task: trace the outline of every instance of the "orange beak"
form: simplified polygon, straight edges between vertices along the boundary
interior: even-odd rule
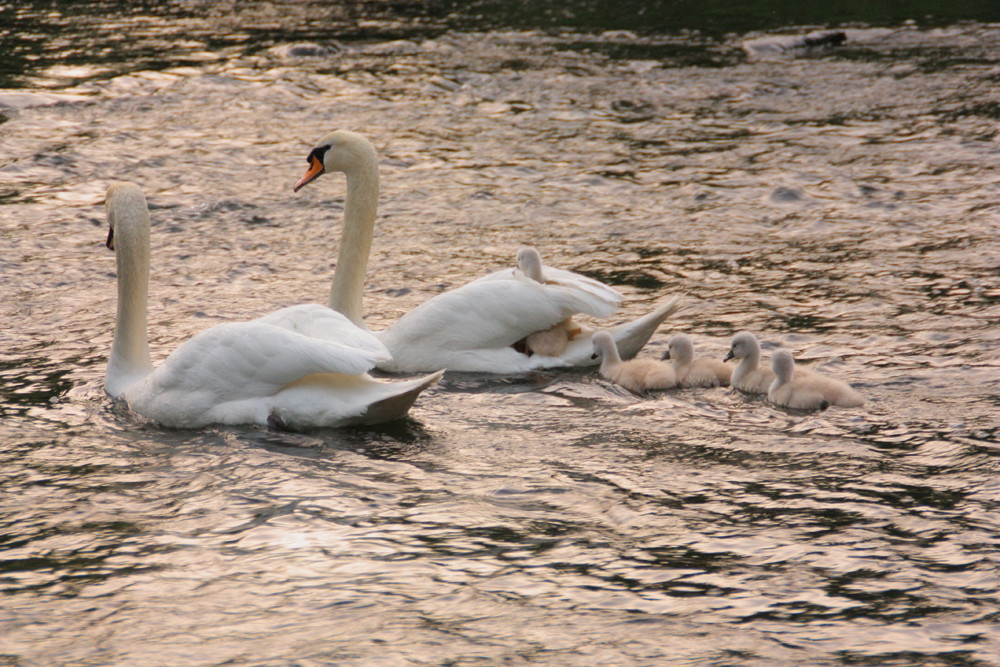
[[[305,174],[295,185],[292,192],[296,192],[319,176],[324,173],[324,166],[321,160],[316,157],[310,157],[309,162],[309,168]]]

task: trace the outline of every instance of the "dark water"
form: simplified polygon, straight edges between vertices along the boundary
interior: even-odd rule
[[[822,19],[806,10],[758,4],[728,16],[707,2],[636,23],[638,3],[547,5],[520,13],[501,3],[232,4],[36,3],[4,9],[0,147],[0,664],[479,665],[1000,665],[1000,442],[1000,177],[1000,29],[990,4],[902,5]],[[794,415],[720,388],[636,397],[583,370],[502,377],[451,375],[417,402],[409,421],[377,428],[290,434],[255,429],[161,430],[111,406],[100,387],[113,327],[115,287],[101,201],[108,182],[129,178],[146,189],[154,223],[150,321],[154,360],[205,326],[327,296],[338,238],[344,183],[331,176],[292,196],[311,143],[338,126],[367,134],[382,153],[383,192],[364,305],[372,328],[379,329],[433,294],[510,263],[520,244],[535,244],[549,263],[606,280],[627,294],[622,318],[639,315],[665,296],[684,291],[687,306],[655,335],[644,355],[660,355],[671,332],[688,331],[703,354],[722,357],[734,332],[746,328],[858,387],[869,401],[863,409]],[[845,45],[827,50],[753,49],[820,27],[844,27]]]

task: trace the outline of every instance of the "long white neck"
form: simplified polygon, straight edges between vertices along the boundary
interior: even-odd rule
[[[363,299],[366,268],[372,241],[377,208],[379,189],[378,158],[359,162],[356,168],[346,173],[347,184],[344,209],[344,217],[341,243],[331,289],[330,307],[346,316],[357,325],[363,328]]]
[[[116,251],[118,293],[117,314],[114,338],[105,377],[105,387],[110,396],[119,397],[128,386],[148,375],[152,371],[147,336],[147,301],[149,274],[149,224],[144,197],[140,205],[132,196],[112,210],[112,204],[109,200],[109,216],[114,216],[115,224],[114,238]],[[142,193],[132,185],[140,198]]]

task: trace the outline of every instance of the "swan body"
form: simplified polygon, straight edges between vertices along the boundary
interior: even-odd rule
[[[319,305],[294,306],[252,321],[220,324],[199,333],[181,345],[155,369],[149,359],[146,315],[149,269],[149,216],[144,194],[135,184],[123,183],[110,186],[105,200],[110,227],[108,247],[115,250],[118,276],[118,311],[104,387],[111,397],[124,400],[131,410],[165,427],[197,428],[212,424],[257,424],[299,429],[386,421],[403,417],[421,391],[437,381],[441,374],[395,383],[378,382],[365,373],[390,354],[373,335],[354,326],[344,315]]]
[[[831,405],[843,407],[857,407],[863,404],[864,400],[860,394],[844,382],[812,373],[802,374],[797,370],[791,353],[787,349],[775,350],[772,356],[772,369],[776,376],[768,392],[768,399],[773,403],[782,407],[804,410],[813,410],[824,409]]]
[[[623,299],[617,291],[597,281],[569,271],[545,267],[543,282],[529,277],[520,269],[513,267],[491,273],[465,285],[436,296],[412,309],[386,330],[376,334],[392,355],[390,360],[377,362],[378,368],[392,372],[416,372],[446,368],[453,371],[515,373],[545,368],[595,365],[592,358],[591,328],[566,327],[573,331],[559,350],[551,348],[530,354],[523,352],[528,337],[561,326],[576,313],[602,318],[612,315]],[[331,290],[330,306],[361,327],[364,277],[372,240],[379,192],[378,159],[374,148],[363,136],[347,131],[335,131],[322,138],[308,155],[309,170],[295,186],[295,192],[328,171],[344,172],[347,184],[344,208],[343,236]],[[672,297],[642,318],[610,328],[623,358],[633,357],[665,319],[679,308],[679,299]]]
[[[668,343],[668,349],[663,358],[672,361],[677,377],[679,386],[686,387],[709,387],[729,385],[732,371],[729,366],[715,359],[702,358],[696,359],[693,342],[688,335],[681,333],[673,336]]]
[[[650,390],[670,389],[677,386],[677,377],[673,366],[655,359],[634,359],[623,361],[620,356],[613,336],[604,330],[592,334],[593,355],[601,358],[600,375],[636,393],[640,393]]]

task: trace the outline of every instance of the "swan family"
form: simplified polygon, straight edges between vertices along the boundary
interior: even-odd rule
[[[608,318],[620,307],[624,297],[615,289],[577,273],[544,265],[536,248],[520,248],[515,263],[423,302],[383,331],[371,332],[364,322],[363,295],[368,258],[372,247],[379,192],[378,156],[372,144],[360,134],[339,130],[327,135],[309,151],[307,172],[294,186],[295,193],[330,171],[344,173],[346,184],[340,246],[328,303],[290,306],[250,321],[222,323],[190,337],[154,369],[150,359],[147,325],[147,298],[150,269],[150,219],[145,197],[138,185],[122,182],[109,187],[105,201],[109,230],[106,245],[115,252],[118,290],[117,317],[104,383],[108,394],[142,417],[168,428],[197,428],[212,424],[250,424],[295,430],[386,422],[404,417],[422,392],[437,383],[445,371],[500,373],[600,365],[600,374],[636,392],[684,387],[729,385],[742,389],[757,370],[760,354],[756,339],[732,348],[729,356],[742,359],[735,372],[717,360],[695,358],[692,340],[683,333],[671,338],[665,360],[633,359],[663,322],[681,306],[679,297],[668,298],[642,317],[597,330],[577,318]],[[856,397],[833,381],[802,374],[775,354],[774,376],[768,389],[774,403],[791,407],[851,404]],[[379,380],[368,374],[373,370],[422,375],[398,380]],[[752,391],[760,391],[763,380],[754,380]],[[814,393],[823,399],[809,403]]]

